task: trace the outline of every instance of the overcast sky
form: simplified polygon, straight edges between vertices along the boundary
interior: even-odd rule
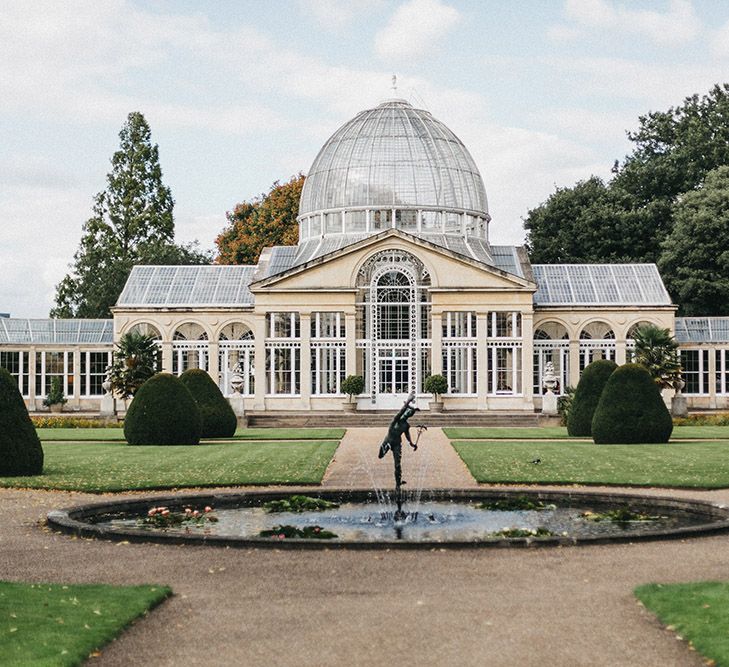
[[[680,104],[684,97],[729,79],[729,1],[522,0],[518,2],[475,0],[249,0],[68,1],[0,0],[0,312],[44,318],[52,304],[55,286],[66,273],[96,192],[103,190],[120,129],[129,111],[142,111],[159,146],[164,179],[173,191],[178,241],[198,239],[209,248],[234,204],[268,190],[272,182],[307,170],[325,139],[357,112],[390,97],[390,76],[398,74],[399,95],[430,111],[463,139],[481,170],[490,203],[492,239],[498,244],[523,241],[522,218],[556,189],[595,173],[606,178],[614,161],[630,151],[625,132],[636,127],[638,115]]]

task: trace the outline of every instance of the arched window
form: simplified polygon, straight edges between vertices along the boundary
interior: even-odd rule
[[[544,393],[543,380],[547,364],[551,362],[558,380],[558,385],[555,392],[559,395],[564,394],[569,382],[569,335],[565,326],[557,322],[546,322],[539,325],[534,334],[534,360],[533,364],[534,378],[534,394],[538,396]]]
[[[241,322],[232,322],[223,327],[219,335],[219,386],[222,393],[226,396],[233,395],[233,383],[240,386],[240,393],[244,395],[253,395],[255,391],[255,345],[253,332],[249,326]]]
[[[197,368],[208,371],[209,365],[209,353],[208,334],[200,324],[192,322],[187,322],[178,326],[173,335],[173,366],[172,371],[174,375],[179,375],[189,368]]]
[[[608,323],[600,321],[595,321],[586,325],[582,330],[580,334],[580,374],[589,363],[601,359],[606,359],[615,361],[616,355],[615,335],[613,329]]]

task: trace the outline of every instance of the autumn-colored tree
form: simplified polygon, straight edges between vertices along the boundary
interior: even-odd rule
[[[215,240],[218,249],[217,264],[255,264],[263,248],[278,245],[295,245],[298,241],[298,232],[297,217],[301,192],[305,178],[302,174],[298,174],[285,183],[275,182],[268,193],[236,205],[233,211],[226,214],[229,223]]]

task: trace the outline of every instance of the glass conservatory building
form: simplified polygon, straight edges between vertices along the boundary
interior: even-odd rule
[[[655,264],[532,265],[523,247],[494,245],[489,240],[490,219],[483,179],[466,147],[443,123],[403,100],[390,100],[357,115],[333,134],[314,160],[304,185],[299,210],[299,245],[264,249],[256,266],[135,266],[113,311],[113,321],[23,320],[0,317],[0,361],[17,379],[31,409],[39,409],[52,377],[61,376],[72,410],[98,410],[104,373],[115,339],[132,330],[150,333],[159,340],[163,370],[178,374],[193,366],[207,370],[228,396],[236,385],[250,411],[334,411],[342,409],[341,383],[347,375],[363,375],[366,389],[357,399],[359,410],[393,409],[412,391],[424,410],[428,405],[422,381],[436,372],[447,378],[446,410],[532,413],[541,406],[542,378],[548,361],[555,367],[559,392],[577,384],[581,371],[595,358],[610,358],[621,364],[630,358],[634,327],[647,321],[672,330],[681,343],[687,395],[695,408],[729,407],[729,318],[678,319]]]

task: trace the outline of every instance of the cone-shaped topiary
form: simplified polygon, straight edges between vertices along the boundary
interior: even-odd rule
[[[607,380],[617,367],[614,362],[607,360],[598,360],[591,363],[585,368],[575,391],[570,408],[567,424],[568,434],[572,436],[590,436],[594,413]]]
[[[15,380],[6,369],[0,367],[0,476],[25,476],[38,475],[42,473],[44,456],[42,447]]]
[[[225,398],[220,390],[208,373],[200,369],[189,369],[180,375],[180,380],[188,389],[197,403],[202,417],[202,423],[201,438],[215,438],[230,437],[234,435],[237,427],[237,418],[230,404]]]
[[[672,418],[661,396],[660,391],[647,369],[637,364],[625,364],[617,369],[610,377],[603,391],[592,421],[592,435],[595,442],[599,444],[652,443],[667,443],[673,430]]]
[[[199,408],[191,393],[177,377],[166,373],[158,373],[145,382],[138,390],[125,417],[124,434],[129,445],[194,445],[199,443],[202,422]]]

